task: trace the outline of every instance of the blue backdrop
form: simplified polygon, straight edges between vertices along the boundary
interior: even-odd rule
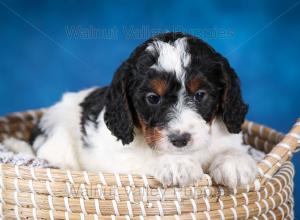
[[[113,3],[108,1],[30,1],[0,0],[0,114],[49,106],[59,99],[62,93],[66,91],[74,91],[95,85],[101,86],[109,83],[116,68],[129,54],[137,45],[155,33],[167,31],[185,31],[196,35],[207,41],[217,50],[226,56],[239,75],[241,79],[245,100],[250,104],[248,119],[265,124],[286,133],[300,113],[299,93],[300,70],[300,1],[295,0],[275,1],[260,0],[248,1],[201,1],[197,0],[183,3],[183,1],[121,1]],[[297,210],[300,193],[300,176],[296,176],[295,192],[296,204],[296,216],[300,216],[300,211]],[[294,161],[298,170],[300,169],[299,156],[295,156]]]

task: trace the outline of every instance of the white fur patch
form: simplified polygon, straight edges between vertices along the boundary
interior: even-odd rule
[[[27,143],[24,141],[14,138],[9,138],[3,141],[3,145],[8,149],[15,153],[23,153],[32,156],[34,156],[34,152],[32,150],[31,146]]]
[[[46,159],[50,162],[56,165],[67,168],[74,169],[81,169],[81,165],[80,156],[78,155],[78,151],[82,146],[80,122],[81,116],[81,108],[79,105],[84,99],[94,88],[91,89],[83,90],[77,93],[67,93],[63,96],[62,101],[53,106],[49,109],[47,111],[42,118],[40,124],[42,130],[46,132],[47,136],[46,141],[42,140],[44,138],[37,138],[33,145],[34,149],[39,149],[37,152],[37,156],[40,158]]]
[[[190,62],[191,58],[190,54],[188,53],[187,52],[187,48],[186,50],[187,43],[185,38],[179,38],[181,39],[177,39],[174,43],[170,43],[161,41],[158,40],[153,42],[145,49],[153,53],[157,52],[159,56],[158,59],[157,63],[152,66],[152,68],[159,70],[163,70],[167,72],[173,72],[177,75],[176,76],[180,81],[184,81],[185,75],[185,73],[184,68],[188,66]]]
[[[209,172],[211,176],[215,181],[216,183],[225,185],[231,188],[236,188],[237,186],[241,186],[245,187],[249,183],[253,182],[257,174],[257,167],[255,162],[251,156],[237,149],[228,149],[230,150],[220,151],[213,160],[209,167]]]
[[[159,167],[162,169],[155,169],[153,175],[157,178],[166,186],[174,185],[185,186],[197,181],[203,176],[203,172],[200,161],[198,161],[191,153],[191,155],[183,157],[180,155],[166,155],[161,157],[163,158],[157,161],[157,167]]]

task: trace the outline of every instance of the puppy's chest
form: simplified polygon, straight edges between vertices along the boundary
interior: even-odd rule
[[[135,136],[134,141],[127,145],[123,145],[121,141],[118,141],[116,137],[112,135],[110,131],[106,126],[103,120],[103,111],[99,117],[99,122],[97,128],[94,127],[85,129],[87,132],[84,139],[84,143],[81,149],[81,155],[83,162],[84,168],[90,170],[100,170],[108,172],[126,173],[130,173],[134,172],[141,173],[141,164],[143,164],[143,160],[148,160],[153,157],[152,150],[148,147],[143,138],[138,132]]]

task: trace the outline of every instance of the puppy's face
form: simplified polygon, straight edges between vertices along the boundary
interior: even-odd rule
[[[210,138],[210,123],[216,115],[218,111],[218,104],[220,103],[222,90],[221,70],[219,65],[210,60],[201,59],[201,51],[197,51],[193,52],[191,47],[187,38],[179,38],[172,42],[166,42],[159,40],[155,40],[149,43],[145,50],[137,60],[140,65],[136,74],[138,83],[135,87],[132,97],[133,102],[141,128],[148,144],[158,150],[169,151],[188,151],[207,146]],[[144,60],[146,57],[149,59],[148,64]]]
[[[210,124],[217,117],[221,117],[231,133],[239,133],[241,124],[244,119],[247,109],[246,105],[241,100],[239,85],[236,75],[224,58],[202,41],[194,37],[180,33],[168,33],[152,38],[136,49],[129,59],[124,63],[118,71],[111,86],[111,96],[118,90],[122,99],[117,111],[126,111],[118,121],[120,126],[127,126],[127,131],[130,126],[135,126],[142,130],[146,141],[150,147],[160,151],[191,151],[208,146],[210,139]],[[119,134],[106,116],[106,122],[114,135],[126,142]],[[126,122],[122,125],[124,117]]]

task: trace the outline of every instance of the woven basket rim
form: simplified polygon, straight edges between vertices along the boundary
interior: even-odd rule
[[[21,179],[16,177],[12,179],[15,184],[10,184],[7,177],[1,180],[1,190],[0,194],[4,205],[6,214],[15,216],[20,215],[33,216],[52,216],[59,219],[66,213],[71,216],[88,218],[92,217],[111,218],[117,218],[127,216],[137,217],[138,216],[166,216],[173,217],[178,214],[182,219],[191,219],[191,215],[200,219],[209,218],[213,218],[220,215],[224,215],[230,219],[235,219],[235,215],[240,218],[258,216],[272,212],[276,212],[281,206],[285,210],[279,210],[279,214],[283,216],[288,215],[292,213],[292,206],[287,205],[293,202],[292,197],[293,186],[292,179],[294,175],[294,169],[291,162],[285,162],[277,173],[269,180],[265,186],[246,193],[236,192],[226,195],[213,196],[213,197],[202,196],[189,198],[171,198],[171,200],[163,200],[158,196],[152,200],[147,197],[142,204],[130,199],[118,200],[116,197],[122,195],[121,190],[111,198],[104,199],[98,198],[84,198],[84,196],[74,197],[72,195],[66,196],[57,196],[54,191],[55,187],[54,182],[45,181],[35,184],[20,184]],[[47,189],[46,194],[39,191],[42,185]],[[3,177],[7,174],[7,170],[2,170]],[[95,207],[102,207],[101,212]],[[9,212],[13,209],[13,213]]]

